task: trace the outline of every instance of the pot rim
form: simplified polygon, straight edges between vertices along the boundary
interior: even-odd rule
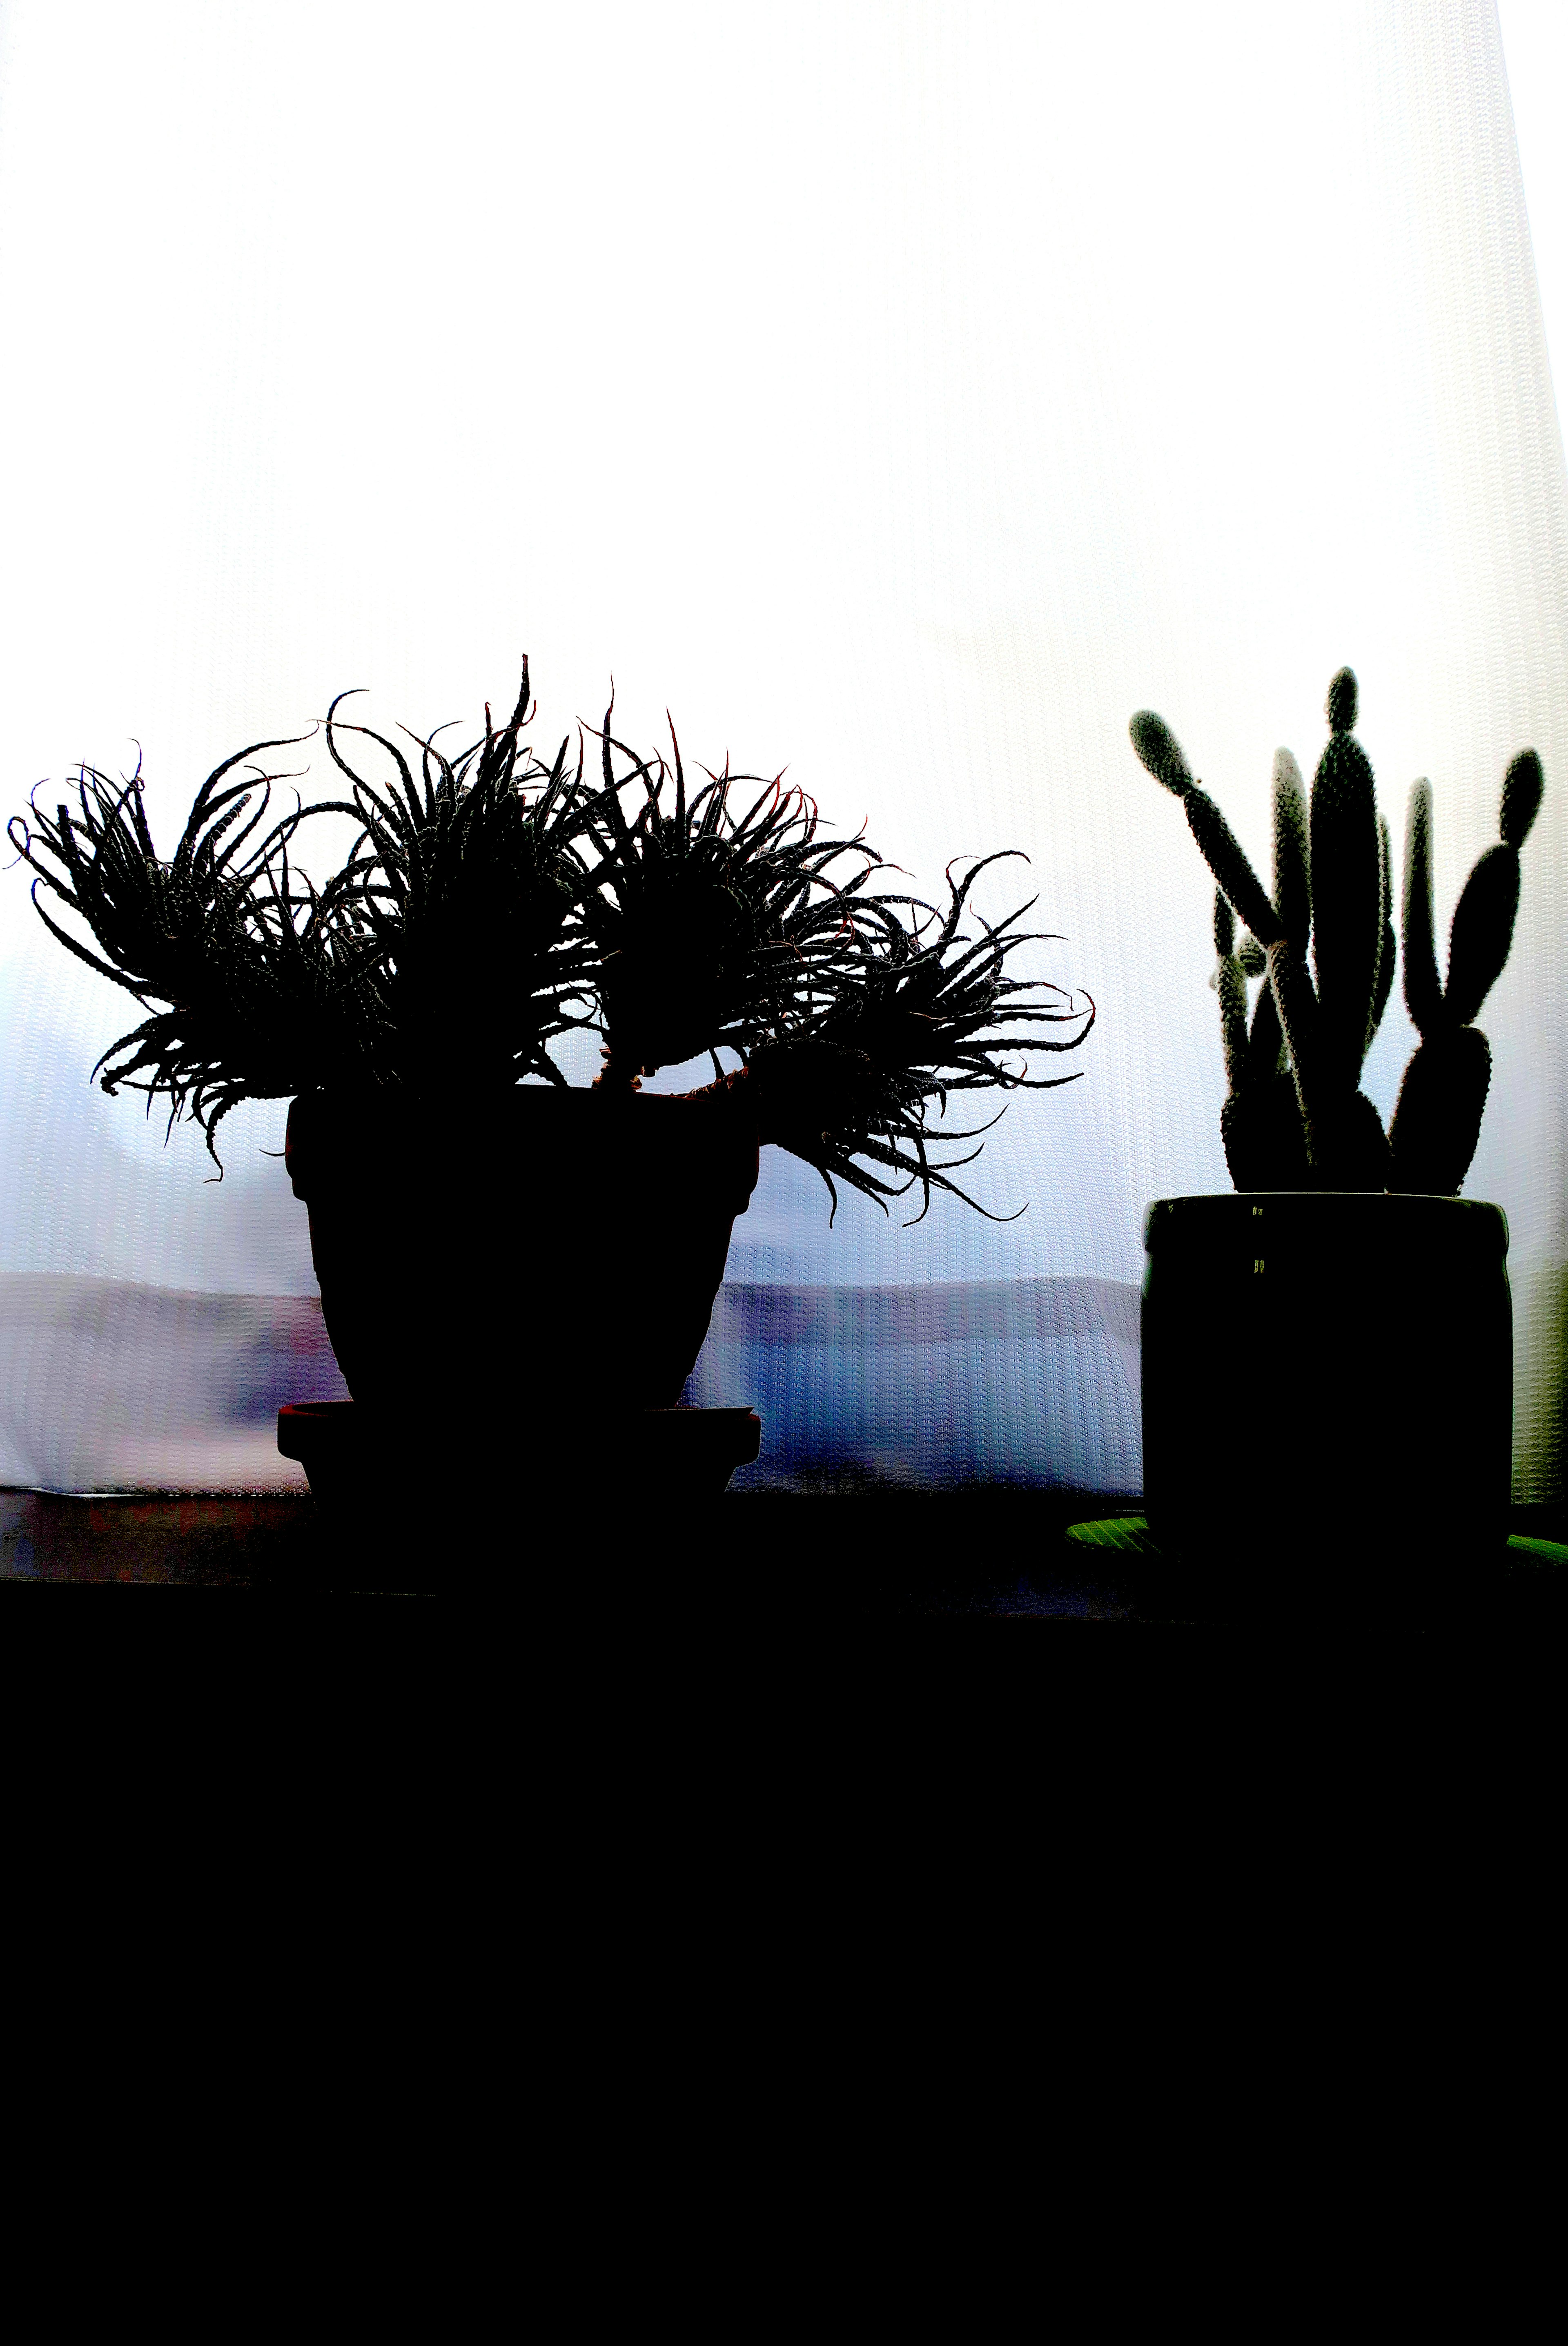
[[[1234,1223],[1284,1225],[1306,1236],[1314,1226],[1369,1240],[1395,1227],[1405,1242],[1415,1242],[1424,1232],[1433,1245],[1490,1246],[1501,1239],[1501,1252],[1506,1257],[1510,1236],[1506,1210],[1492,1201],[1449,1196],[1365,1190],[1232,1190],[1183,1195],[1153,1199],[1145,1209],[1143,1235],[1145,1253],[1178,1230],[1195,1239],[1210,1230],[1217,1236]]]
[[[504,1141],[515,1134],[611,1159],[630,1147],[670,1148],[694,1143],[703,1132],[720,1137],[721,1147],[753,1159],[745,1195],[735,1212],[743,1212],[758,1180],[756,1103],[738,1073],[682,1094],[536,1083],[515,1085],[471,1101],[443,1102],[391,1087],[372,1092],[316,1090],[299,1094],[290,1102],[282,1161],[297,1198],[309,1204],[323,1167],[395,1162],[411,1145],[426,1153],[443,1151],[447,1133],[462,1128]]]

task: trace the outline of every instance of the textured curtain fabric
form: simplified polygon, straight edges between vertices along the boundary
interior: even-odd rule
[[[127,771],[141,749],[155,831],[171,844],[201,776],[248,740],[306,731],[344,686],[386,723],[480,725],[529,652],[547,746],[616,698],[625,738],[653,742],[671,710],[687,756],[788,775],[932,890],[953,856],[1023,850],[988,877],[988,912],[1037,893],[1042,971],[1094,994],[1100,1015],[1068,1090],[1014,1098],[972,1173],[993,1223],[940,1199],[918,1228],[847,1198],[832,1228],[817,1178],[769,1150],[692,1394],[761,1406],[769,1425],[755,1477],[1013,1478],[1138,1489],[1136,1295],[1148,1199],[1226,1186],[1208,879],[1178,809],[1132,757],[1129,713],[1162,710],[1258,864],[1267,863],[1272,753],[1317,762],[1329,674],[1349,661],[1397,856],[1411,780],[1433,782],[1439,931],[1495,823],[1503,767],[1529,741],[1547,770],[1512,960],[1483,1015],[1496,1073],[1467,1193],[1507,1209],[1516,1321],[1516,1491],[1536,1500],[1562,1490],[1568,721],[1565,479],[1496,11],[1485,5],[1141,5],[685,7],[97,6],[13,0],[0,16],[1,766],[8,812],[81,760]],[[56,1487],[287,1483],[271,1435],[278,1401],[341,1390],[320,1331],[304,1219],[279,1165],[284,1102],[232,1117],[219,1184],[199,1139],[88,1087],[91,1064],[137,1011],[43,935],[20,871],[0,873],[0,1477]],[[1414,1036],[1396,997],[1364,1078],[1386,1115]],[[290,761],[325,785],[320,737]]]

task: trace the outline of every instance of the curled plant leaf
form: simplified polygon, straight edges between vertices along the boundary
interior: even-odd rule
[[[639,757],[614,738],[607,710],[601,741],[605,787],[587,824],[582,892],[584,929],[593,941],[607,1058],[601,1083],[622,1083],[723,1047],[744,1055],[809,1017],[855,963],[857,922],[863,921],[862,892],[881,860],[861,840],[826,833],[815,805],[799,790],[725,768],[690,793],[672,725],[672,760]],[[641,799],[628,817],[619,801],[628,788]],[[617,776],[616,754],[629,761]]]
[[[288,848],[313,810],[296,810],[263,830],[275,776],[257,768],[234,780],[235,769],[293,740],[256,742],[217,767],[202,784],[172,858],[158,858],[145,813],[140,770],[118,785],[90,766],[80,770],[75,808],[61,801],[52,819],[36,805],[8,826],[14,846],[34,872],[34,902],[50,932],[77,957],[132,994],[149,1015],[107,1051],[95,1071],[109,1094],[124,1086],[168,1101],[171,1122],[188,1112],[202,1127],[216,1162],[216,1127],[245,1097],[283,1096],[322,1079],[350,1083],[362,1076],[369,1038],[362,1015],[367,954],[341,920],[342,890],[335,885],[319,895],[291,872]],[[51,900],[88,931],[96,952],[49,913]]]
[[[423,1096],[489,1088],[532,1076],[560,1083],[549,1047],[565,1033],[596,1025],[595,945],[579,923],[583,872],[573,851],[590,823],[593,801],[564,740],[549,768],[521,740],[529,712],[527,661],[510,722],[494,729],[487,709],[484,738],[449,758],[431,738],[407,737],[419,754],[418,779],[402,748],[383,734],[340,720],[341,695],[328,714],[327,740],[333,759],[352,787],[352,809],[364,827],[350,862],[344,915],[373,948],[385,1076]],[[349,733],[377,746],[391,764],[392,775],[375,781],[350,762],[342,740]]]
[[[1030,1057],[1077,1049],[1095,1023],[1095,1005],[1086,995],[1083,1005],[1053,984],[1012,974],[1012,956],[1040,937],[1021,928],[1031,903],[993,923],[968,913],[971,889],[995,856],[976,861],[949,884],[949,902],[942,913],[911,899],[870,898],[858,928],[858,968],[837,977],[820,1011],[752,1055],[748,1073],[757,1085],[760,1133],[816,1167],[833,1195],[837,1179],[882,1202],[919,1188],[923,1219],[933,1189],[948,1190],[986,1213],[951,1177],[979,1152],[945,1155],[953,1145],[977,1140],[989,1127],[952,1128],[941,1124],[951,1095],[978,1090],[1051,1089],[1077,1077],[1031,1074]],[[831,1071],[831,1116],[821,1115],[820,1068]]]

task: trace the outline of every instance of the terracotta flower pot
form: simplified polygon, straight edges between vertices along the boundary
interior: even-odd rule
[[[1508,1536],[1512,1462],[1512,1358],[1506,1219],[1497,1206],[1452,1198],[1358,1193],[1257,1193],[1160,1199],[1146,1214],[1142,1353],[1145,1495],[1149,1523],[1163,1544],[1245,1576],[1264,1573],[1278,1557],[1331,1572],[1340,1562],[1405,1558],[1414,1575],[1502,1548]]]
[[[351,1395],[381,1423],[423,1417],[435,1395],[454,1392],[514,1424],[524,1415],[537,1440],[580,1421],[583,1411],[669,1409],[697,1359],[723,1275],[733,1221],[749,1201],[759,1167],[756,1117],[742,1078],[682,1096],[526,1086],[450,1117],[392,1099],[296,1098],[290,1112],[285,1159],[296,1195],[306,1203],[327,1331]]]

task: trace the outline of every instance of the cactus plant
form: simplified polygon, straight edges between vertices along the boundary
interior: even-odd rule
[[[1349,1189],[1456,1196],[1474,1154],[1490,1083],[1491,1046],[1474,1021],[1508,958],[1520,896],[1520,854],[1544,793],[1541,761],[1532,749],[1512,759],[1502,783],[1499,842],[1478,859],[1453,913],[1446,986],[1439,974],[1433,931],[1431,784],[1419,780],[1410,794],[1402,909],[1404,997],[1421,1040],[1406,1070],[1389,1134],[1360,1086],[1361,1068],[1391,994],[1397,954],[1391,911],[1391,851],[1387,825],[1377,811],[1373,770],[1355,735],[1359,694],[1348,667],[1331,679],[1326,706],[1329,734],[1308,799],[1295,758],[1279,750],[1273,770],[1273,892],[1270,896],[1163,719],[1149,710],[1135,713],[1128,729],[1139,760],[1180,801],[1217,884],[1214,915],[1217,992],[1228,1093],[1220,1118],[1227,1164],[1237,1189]],[[1248,1018],[1248,979],[1262,981]]]

